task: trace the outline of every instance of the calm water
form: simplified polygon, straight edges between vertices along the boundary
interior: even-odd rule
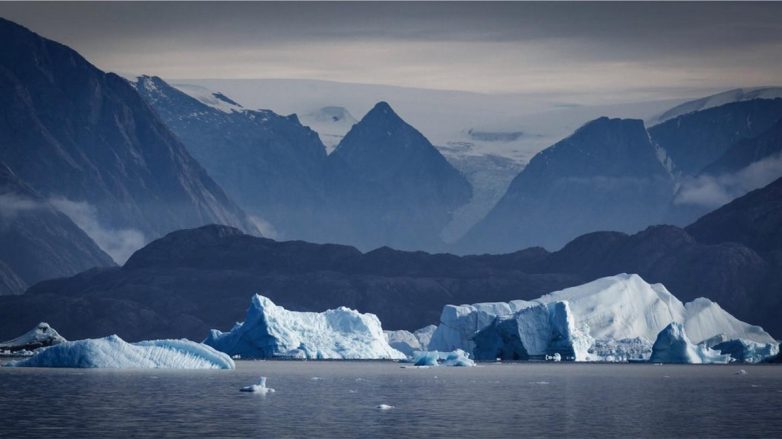
[[[239,362],[235,371],[111,370],[55,369],[0,369],[0,437],[33,437],[367,437],[533,437],[546,436],[597,437],[782,437],[782,366],[682,366],[569,364],[495,364],[472,368],[403,368],[391,362]],[[256,382],[258,375],[266,375],[277,392],[264,396],[239,392],[239,387]],[[396,406],[386,411],[375,409],[380,403]],[[742,367],[747,375],[734,375]]]

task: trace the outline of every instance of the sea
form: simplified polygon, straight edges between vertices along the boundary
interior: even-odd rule
[[[418,368],[404,363],[364,361],[237,361],[237,370],[140,370],[0,368],[0,438],[317,438],[507,438],[548,437],[711,438],[782,438],[782,367],[770,365],[683,365],[540,363],[489,363],[467,368],[445,367]],[[239,388],[257,382],[262,375],[276,392],[265,395],[241,392]]]

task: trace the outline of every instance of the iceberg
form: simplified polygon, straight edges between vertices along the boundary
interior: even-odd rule
[[[709,347],[724,354],[730,355],[733,360],[737,362],[750,363],[758,363],[768,358],[776,356],[779,352],[779,346],[775,344],[763,343],[759,343],[754,341],[743,339],[735,339],[731,340],[727,340]]]
[[[673,322],[661,331],[656,340],[653,346],[650,361],[656,363],[710,364],[728,364],[731,360],[731,355],[725,355],[702,344],[697,345],[691,342],[685,331],[684,324]]]
[[[185,369],[235,369],[235,364],[229,356],[203,344],[183,339],[179,340],[155,340],[127,343],[115,334],[104,338],[64,342],[41,350],[32,357],[12,363],[12,367],[59,367],[82,368],[162,368]]]
[[[682,324],[691,341],[697,344],[719,334],[725,334],[727,340],[746,340],[763,345],[767,344],[777,349],[778,343],[761,328],[738,320],[709,299],[699,298],[685,304],[680,301],[661,284],[649,284],[636,274],[618,274],[545,295],[532,301],[517,300],[506,303],[489,303],[470,305],[446,305],[441,314],[440,322],[427,349],[441,351],[464,350],[473,354],[477,360],[545,358],[559,352],[563,360],[588,361],[627,361],[648,359],[652,352],[652,346],[659,333],[673,322]]]
[[[34,328],[22,335],[14,339],[0,343],[0,351],[7,351],[14,352],[29,351],[62,343],[68,341],[63,337],[53,328],[47,322],[41,322]]]
[[[397,331],[384,331],[388,344],[393,348],[403,353],[408,357],[412,357],[415,351],[419,351],[423,349],[419,340],[414,333],[403,330],[399,330]]]
[[[406,355],[389,345],[378,318],[373,314],[363,314],[345,307],[329,310],[320,313],[290,311],[276,305],[269,299],[260,295],[253,295],[244,323],[237,323],[230,332],[224,333],[213,328],[204,343],[230,355],[239,355],[243,358],[335,359],[405,359]]]
[[[258,393],[264,395],[268,393],[274,393],[275,389],[267,387],[266,384],[267,378],[264,376],[260,378],[259,383],[252,385],[246,386],[241,388],[240,391],[245,392]]]
[[[415,366],[434,366],[463,367],[470,367],[475,366],[475,362],[471,359],[469,354],[460,349],[449,352],[429,351],[418,351],[413,354],[413,361]]]

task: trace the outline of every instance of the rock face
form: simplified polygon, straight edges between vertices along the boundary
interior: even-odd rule
[[[14,23],[0,19],[0,86],[4,91],[0,96],[0,158],[17,176],[45,198],[60,197],[77,202],[85,202],[95,209],[98,222],[107,229],[131,229],[141,231],[148,240],[173,230],[211,223],[222,223],[240,227],[247,231],[254,230],[241,210],[233,204],[146,104],[126,80],[116,75],[102,72],[74,51],[60,44],[43,38]]]
[[[43,347],[51,346],[68,341],[63,337],[53,328],[47,323],[41,322],[34,328],[22,335],[14,339],[0,343],[0,351],[7,350],[13,352],[23,350],[31,351]]]
[[[737,102],[682,115],[650,128],[649,133],[653,142],[664,150],[668,158],[672,161],[675,174],[696,175],[722,156],[734,145],[743,140],[759,136],[773,126],[782,116],[782,99],[755,99],[749,101]]]
[[[315,240],[323,237],[319,233],[319,220],[314,212],[324,201],[323,177],[326,157],[325,148],[314,131],[300,124],[295,115],[285,117],[268,110],[251,110],[243,108],[223,95],[203,89],[190,90],[191,96],[171,86],[158,77],[142,76],[133,84],[141,95],[156,111],[162,120],[184,144],[195,159],[206,168],[212,178],[247,212],[272,225],[270,232],[281,238]]]
[[[269,299],[260,295],[254,295],[244,322],[236,324],[230,332],[224,333],[217,330],[212,330],[204,343],[230,355],[239,355],[243,358],[347,359],[403,359],[406,355],[390,347],[377,316],[370,314],[362,314],[354,310],[344,307],[319,313],[290,311],[276,305]]]
[[[650,142],[642,121],[601,118],[586,124],[569,137],[546,149],[534,157],[523,171],[514,179],[503,197],[485,219],[475,225],[462,240],[460,251],[476,251],[507,252],[533,244],[555,250],[581,234],[597,230],[611,230],[634,232],[661,220],[673,193],[673,179],[657,157],[657,152]]]
[[[235,364],[230,357],[207,346],[187,340],[151,340],[129,344],[115,335],[102,338],[64,342],[39,352],[32,357],[12,363],[12,367],[59,367],[82,368],[134,368],[201,369],[235,369]]]
[[[28,286],[46,279],[69,276],[94,267],[115,265],[110,256],[101,250],[94,241],[67,217],[20,180],[10,169],[0,162],[0,294],[21,294]]]
[[[328,158],[327,190],[329,197],[323,222],[331,241],[355,245],[364,250],[387,245],[395,248],[408,249],[435,248],[440,245],[439,234],[451,218],[453,210],[469,201],[472,189],[467,181],[437,150],[423,135],[405,122],[384,102],[380,102],[352,128]]]
[[[731,146],[723,155],[702,170],[703,174],[718,176],[735,173],[746,168],[754,163],[775,158],[778,160],[782,160],[779,156],[782,154],[782,114],[779,119],[765,131],[759,135],[748,139],[739,141]]]
[[[653,346],[650,361],[656,363],[678,363],[695,364],[712,363],[725,364],[730,362],[730,356],[721,354],[720,352],[706,347],[702,345],[696,345],[692,343],[685,332],[684,327],[679,323],[673,323],[670,324],[660,332]]]

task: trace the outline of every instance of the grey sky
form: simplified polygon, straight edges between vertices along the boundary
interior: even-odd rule
[[[0,16],[14,20],[43,35],[74,47],[99,67],[113,71],[155,74],[168,78],[301,78],[499,93],[544,93],[577,94],[624,93],[633,98],[672,97],[680,90],[731,88],[735,86],[778,85],[782,74],[782,3],[604,3],[600,4],[574,3],[209,3],[0,3]]]

